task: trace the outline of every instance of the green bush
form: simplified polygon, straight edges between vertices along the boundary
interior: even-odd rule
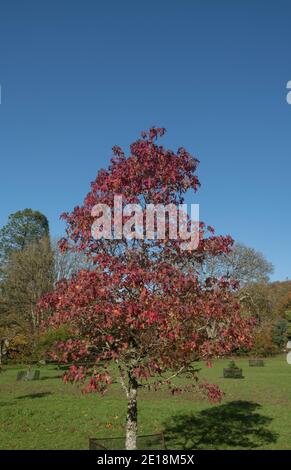
[[[273,327],[272,336],[272,340],[275,345],[281,350],[286,346],[287,341],[287,337],[288,321],[284,319],[279,319],[275,324]]]
[[[70,338],[72,338],[72,333],[68,327],[63,325],[56,329],[52,329],[54,328],[49,329],[39,337],[37,348],[39,357],[43,357],[48,356],[53,347],[55,343],[67,341]]]

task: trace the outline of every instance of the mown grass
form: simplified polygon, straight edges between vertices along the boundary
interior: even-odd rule
[[[210,370],[202,363],[201,375],[211,382],[217,383],[225,392],[225,398],[220,405],[212,405],[190,393],[174,396],[166,389],[155,392],[141,392],[139,398],[139,434],[153,434],[161,431],[165,433],[167,448],[175,449],[291,449],[291,368],[283,356],[266,360],[266,366],[262,368],[249,368],[246,358],[235,361],[243,368],[244,379],[222,379],[222,370],[228,361],[216,361]],[[41,380],[32,382],[16,382],[17,371],[24,367],[7,368],[0,375],[0,449],[88,449],[88,437],[106,437],[123,436],[126,407],[126,401],[117,383],[112,385],[108,393],[103,397],[93,394],[83,396],[78,386],[66,385],[61,381],[62,372],[54,366],[41,367]]]

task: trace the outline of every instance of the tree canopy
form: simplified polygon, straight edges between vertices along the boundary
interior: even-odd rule
[[[211,257],[205,261],[205,272],[207,276],[212,275],[218,277],[224,276],[228,278],[233,278],[239,281],[241,288],[255,283],[259,284],[268,282],[270,276],[273,272],[274,269],[272,264],[268,261],[262,253],[252,248],[240,243],[236,243],[228,253],[224,253],[217,257]]]
[[[49,235],[49,224],[45,215],[37,211],[28,208],[21,211],[17,211],[9,216],[7,224],[0,229],[0,261],[5,261],[11,252],[24,250],[30,243],[41,240],[44,237]]]

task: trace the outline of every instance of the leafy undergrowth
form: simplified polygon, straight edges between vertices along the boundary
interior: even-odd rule
[[[222,404],[212,405],[188,393],[173,397],[167,389],[156,392],[140,392],[139,411],[139,434],[153,434],[161,431],[165,433],[167,447],[171,449],[291,449],[291,369],[283,356],[266,360],[266,366],[261,368],[249,368],[247,360],[241,359],[235,362],[243,369],[244,379],[222,379],[222,370],[229,361],[215,361],[211,370],[202,364],[201,375],[211,382],[218,383],[226,394]],[[61,380],[62,371],[53,366],[41,367],[41,380],[32,382],[16,382],[17,371],[24,369],[20,366],[6,369],[0,376],[0,449],[88,449],[88,438],[93,437],[100,438],[124,435],[124,426],[126,402],[118,384],[113,384],[109,391],[103,398],[95,394],[83,395],[77,386],[63,384]],[[187,381],[186,377],[178,380]]]

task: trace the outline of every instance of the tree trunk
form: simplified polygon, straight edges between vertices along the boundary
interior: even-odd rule
[[[126,422],[126,441],[125,446],[126,450],[137,450],[137,394],[138,386],[137,382],[135,378],[129,377],[128,399],[127,415]]]
[[[4,355],[5,349],[5,340],[1,340],[0,343],[0,369],[2,365],[2,359]]]

